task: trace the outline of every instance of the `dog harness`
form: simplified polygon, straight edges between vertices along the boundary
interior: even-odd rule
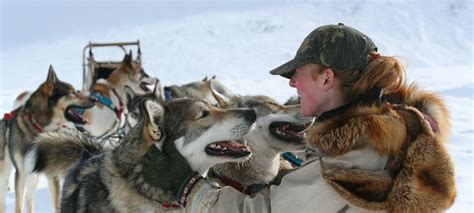
[[[7,121],[9,121],[16,117],[18,113],[21,108],[21,106],[17,108],[9,113],[5,113],[2,119],[2,120]]]
[[[17,108],[16,109],[9,113],[5,113],[2,120],[6,122],[7,122],[17,117],[19,110],[20,112],[21,106]],[[36,121],[32,113],[30,111],[28,114],[28,119],[32,127],[41,132],[43,131],[43,129]]]

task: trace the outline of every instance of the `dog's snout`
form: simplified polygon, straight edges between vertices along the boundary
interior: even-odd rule
[[[253,109],[246,109],[244,113],[244,117],[246,121],[252,122],[252,123],[256,121],[257,116],[255,110]]]
[[[93,104],[94,103],[98,102],[98,99],[94,97],[89,97],[89,102],[90,100]]]

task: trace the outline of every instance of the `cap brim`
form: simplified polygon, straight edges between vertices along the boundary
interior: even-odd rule
[[[291,78],[295,71],[295,69],[307,63],[304,61],[299,60],[295,59],[292,59],[286,63],[270,71],[270,74],[275,75],[280,75],[286,78]]]

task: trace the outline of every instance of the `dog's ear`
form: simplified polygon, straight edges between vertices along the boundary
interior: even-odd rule
[[[236,95],[233,93],[221,83],[218,81],[214,79],[210,79],[212,80],[209,80],[209,85],[212,93],[215,98],[218,102],[220,107],[222,108],[226,108],[231,107],[232,103],[231,102],[232,100]]]
[[[206,75],[205,77],[202,81],[204,82],[208,80],[208,77]]]
[[[52,65],[50,65],[48,72],[48,77],[47,75],[46,83],[49,83],[53,84],[57,82],[58,80],[58,78],[56,74]]]
[[[216,75],[214,75],[210,78],[212,79],[216,79]]]
[[[54,85],[57,81],[58,83],[58,78],[56,74],[52,65],[50,65],[46,81],[43,83],[42,88],[42,92],[48,96],[49,97],[53,95],[54,89]]]
[[[164,115],[165,110],[164,110],[163,106],[158,103],[155,101],[151,100],[147,100],[146,102],[145,100],[145,107],[147,116],[148,124],[146,127],[151,138],[154,142],[158,142],[163,139],[164,136],[162,131],[160,127],[160,123],[162,122]]]
[[[125,55],[123,60],[122,63],[127,66],[130,67],[132,67],[133,61],[133,56],[131,50],[130,50],[129,54],[127,54]]]
[[[155,86],[153,92],[153,93],[157,99],[158,98],[160,101],[164,101],[165,99],[163,95],[163,90],[161,84],[159,80],[157,80],[155,84]]]

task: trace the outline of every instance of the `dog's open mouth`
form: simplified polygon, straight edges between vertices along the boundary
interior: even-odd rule
[[[282,140],[286,142],[290,142],[294,143],[299,144],[303,143],[303,135],[305,135],[301,132],[308,128],[311,124],[312,123],[301,124],[297,124],[286,122],[274,122],[269,125],[269,130],[271,134],[277,138]]]
[[[65,119],[76,124],[84,125],[84,124],[88,123],[87,119],[83,118],[84,110],[92,107],[85,107],[73,105],[66,108],[65,113]]]
[[[221,141],[213,143],[212,143],[207,146],[206,146],[205,150],[206,154],[214,156],[227,156],[235,158],[243,157],[248,155],[251,154],[251,153],[248,147],[241,142],[239,141]]]
[[[139,85],[141,89],[142,89],[146,92],[151,92],[150,88],[148,88],[148,86],[152,85],[145,82],[141,82]]]

